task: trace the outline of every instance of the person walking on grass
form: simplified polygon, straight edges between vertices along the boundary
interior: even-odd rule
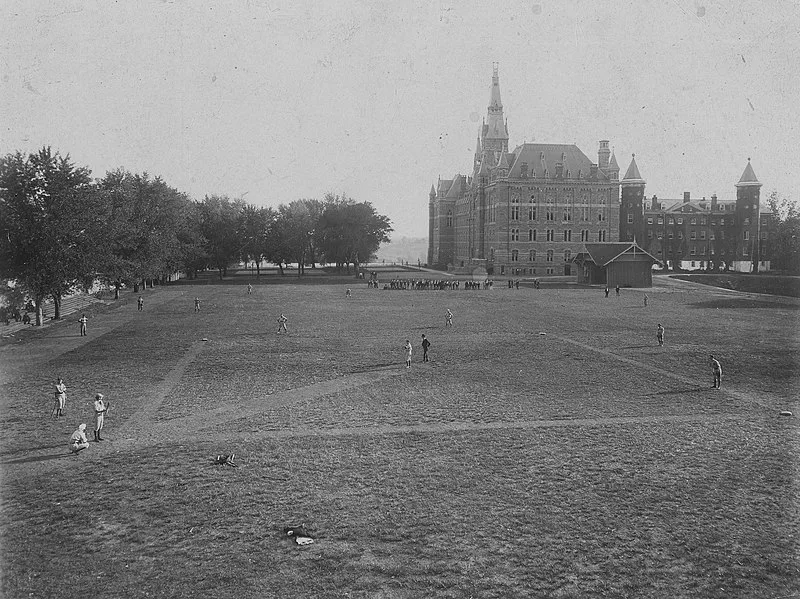
[[[276,332],[281,333],[282,330],[288,334],[287,324],[288,320],[288,319],[282,312],[277,320],[279,324],[278,331]]]
[[[100,393],[96,393],[94,404],[95,418],[95,423],[94,440],[97,442],[103,441],[100,435],[104,425],[104,417],[108,410],[108,406],[106,402],[104,402],[104,395]]]
[[[618,285],[617,284],[615,288],[616,296],[619,297],[620,297],[620,286]]]
[[[608,298],[609,296],[610,290],[608,286],[606,286],[604,291],[605,293],[605,297]]]
[[[664,336],[665,330],[662,324],[660,322],[657,326],[657,337],[658,345],[662,347],[663,347],[664,343]]]
[[[194,310],[196,313],[200,311],[201,299],[200,301],[199,297],[196,297],[194,300]]]
[[[429,362],[428,351],[431,344],[429,340],[427,339],[425,334],[422,334],[422,343],[421,343],[423,351],[423,362]]]
[[[453,321],[452,323],[453,315],[453,314],[449,308],[448,308],[445,315],[446,321],[446,327],[449,326],[453,326]]]
[[[137,303],[138,311],[143,311],[143,307],[144,301],[142,296],[140,295],[137,300]]]
[[[56,418],[63,416],[63,411],[65,407],[66,393],[66,386],[63,382],[63,378],[58,377],[55,387],[55,404],[53,412],[53,417]]]
[[[648,305],[648,297],[646,293],[645,292],[643,299],[644,307],[647,307]]]
[[[409,369],[411,365],[412,355],[413,348],[409,340],[406,340],[404,347],[406,354],[406,361],[405,359],[406,368]]]
[[[86,336],[87,334],[87,327],[88,319],[84,312],[79,320],[80,326],[80,336]]]
[[[248,295],[251,295],[252,293],[252,284],[248,283],[247,290]]]
[[[81,451],[89,447],[89,444],[85,434],[86,424],[82,423],[72,434],[70,438],[70,451],[76,455]]]
[[[720,362],[712,354],[710,357],[710,362],[712,367],[713,375],[713,388],[720,390],[721,386],[722,368]]]

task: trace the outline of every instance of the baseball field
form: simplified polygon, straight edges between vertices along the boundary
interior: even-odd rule
[[[39,331],[30,331],[0,346],[2,419],[1,588],[3,598],[260,598],[277,597],[428,598],[591,597],[773,599],[800,596],[799,529],[800,299],[747,294],[658,277],[652,289],[605,293],[599,288],[555,287],[509,289],[500,281],[490,290],[382,290],[347,277],[266,275],[257,279],[242,271],[221,282],[213,275],[144,292],[144,310],[138,311],[134,292],[89,312],[88,336],[80,338],[76,315]],[[76,456],[69,453],[69,437],[82,421],[92,441],[94,393],[101,392],[110,403],[102,438]],[[66,417],[52,419],[54,384],[60,375],[67,386]],[[723,364],[722,389],[712,389],[711,353]],[[305,532],[314,543],[299,546],[286,528]],[[431,340],[430,362],[422,363],[421,335]],[[405,340],[414,344],[412,367],[405,368]],[[655,342],[658,322],[666,328],[664,347]],[[280,313],[286,315],[288,332],[277,333]],[[453,327],[444,327],[447,308],[454,313]],[[228,465],[215,463],[217,455],[233,455]]]

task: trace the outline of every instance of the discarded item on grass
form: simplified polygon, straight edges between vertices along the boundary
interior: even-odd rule
[[[539,335],[544,336],[546,336],[547,333],[545,332],[540,332]]]
[[[234,461],[236,456],[233,454],[226,454],[224,455],[217,455],[215,459],[214,458],[214,463],[218,465],[225,465],[235,467],[238,465]]]
[[[285,527],[284,531],[288,537],[293,537],[296,544],[301,546],[313,544],[314,540],[305,527],[305,523],[298,526]]]
[[[790,411],[781,411],[780,414],[782,416],[791,416],[794,414]]]
[[[208,341],[208,340],[207,338],[203,338],[200,340],[204,341]]]

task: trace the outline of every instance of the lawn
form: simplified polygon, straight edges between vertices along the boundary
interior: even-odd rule
[[[89,337],[80,339],[73,322],[60,323],[2,348],[2,449],[2,596],[7,597],[266,597],[627,597],[770,598],[800,596],[797,417],[779,414],[800,411],[800,299],[753,296],[658,277],[645,308],[642,290],[623,289],[620,297],[603,298],[602,289],[566,288],[423,291],[372,290],[350,278],[265,275],[247,295],[245,274],[221,282],[208,278],[149,291],[141,314],[131,294],[91,315]],[[67,439],[79,422],[91,423],[91,398],[99,390],[112,402],[104,438],[78,456],[68,456]],[[51,421],[51,386],[60,374],[68,385],[67,418]],[[302,523],[315,539],[314,545],[297,546],[283,529]],[[723,389],[711,389],[710,353],[724,364]],[[403,345],[410,338],[415,347],[413,368],[404,368]],[[213,464],[216,454],[236,453],[237,468]],[[421,363],[421,334],[431,339],[431,363]],[[289,334],[276,333],[279,313],[288,316]],[[658,322],[667,328],[664,348],[654,342]],[[453,327],[444,327],[447,307],[455,314]],[[202,310],[194,313],[193,297],[202,298]]]

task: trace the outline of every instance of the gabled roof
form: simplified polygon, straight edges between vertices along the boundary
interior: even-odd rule
[[[509,168],[509,162],[505,151],[501,151],[498,163],[497,168],[508,170]]]
[[[758,180],[751,165],[749,157],[748,162],[742,175],[739,181],[735,187],[756,186],[761,187],[762,185]]]
[[[584,243],[584,250],[577,255],[573,261],[585,261],[587,257],[598,266],[602,267],[606,266],[613,261],[624,254],[641,255],[646,256],[657,263],[662,262],[637,245],[635,242],[609,242],[607,243]]]
[[[616,159],[614,152],[612,150],[609,166],[607,170],[614,170],[619,171],[619,166]]]
[[[437,194],[446,194],[449,190],[452,185],[452,180],[439,179],[438,184]]]
[[[577,178],[578,172],[582,173],[583,178],[588,178],[592,164],[591,160],[574,144],[548,144],[524,143],[516,148],[513,153],[515,159],[509,173],[510,178],[521,177],[521,163],[528,163],[528,176],[534,178],[544,178],[546,168],[549,176],[554,178],[556,171],[555,165],[562,162],[565,175],[569,171],[573,178]],[[609,178],[598,168],[597,179],[605,181]]]

